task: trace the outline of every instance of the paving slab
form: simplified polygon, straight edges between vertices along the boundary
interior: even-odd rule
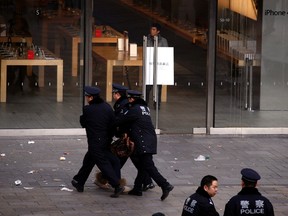
[[[16,136],[10,137],[0,137],[0,216],[36,216],[74,215],[101,216],[150,216],[156,212],[163,212],[167,216],[181,215],[183,203],[186,197],[195,191],[202,177],[208,174],[215,175],[219,181],[219,192],[213,199],[221,216],[227,201],[240,190],[240,170],[245,167],[250,167],[256,169],[262,177],[259,186],[259,191],[273,202],[276,216],[287,216],[288,208],[288,140],[286,136],[227,136],[187,135],[175,134],[171,135],[158,135],[158,154],[154,156],[155,163],[160,171],[175,187],[165,202],[160,200],[161,191],[159,187],[143,193],[142,197],[123,195],[116,199],[110,198],[111,190],[105,191],[93,184],[96,168],[91,174],[86,184],[84,193],[79,193],[75,191],[70,182],[80,167],[87,148],[87,141],[85,136],[52,136],[20,137]],[[128,186],[132,187],[137,171],[129,159],[122,170],[122,176],[127,179]],[[204,161],[194,161],[200,154],[209,158]],[[21,180],[21,185],[15,186],[15,180]],[[65,160],[60,160],[60,157],[65,157]]]

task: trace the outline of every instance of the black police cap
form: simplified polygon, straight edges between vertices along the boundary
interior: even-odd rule
[[[251,182],[256,182],[261,179],[260,175],[254,170],[250,168],[245,168],[241,170],[242,178],[244,180]]]
[[[128,90],[128,87],[118,84],[112,84],[112,88],[113,88],[112,92],[124,92]]]
[[[84,88],[85,96],[94,96],[99,95],[100,91],[101,92],[100,88],[96,87],[89,86],[85,86]]]
[[[127,90],[127,97],[130,98],[141,98],[142,93],[138,91],[134,90]]]

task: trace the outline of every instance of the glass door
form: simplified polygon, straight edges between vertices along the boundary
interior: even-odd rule
[[[106,31],[108,27],[116,31],[120,34],[128,33],[129,41],[130,44],[136,44],[140,51],[143,45],[143,36],[147,36],[151,34],[150,29],[156,22],[160,27],[160,35],[168,40],[168,46],[174,48],[174,82],[170,85],[162,85],[161,103],[158,112],[156,116],[156,108],[151,90],[146,96],[154,123],[162,133],[192,133],[194,128],[205,128],[206,102],[206,72],[208,16],[208,1],[180,1],[138,0],[98,0],[94,2],[94,23],[96,27],[102,29],[102,32]],[[123,65],[113,66],[113,75],[112,82],[124,85],[134,90],[142,91],[143,85],[142,69],[138,65],[132,66]],[[92,83],[105,89],[107,85],[112,85],[106,81],[107,68],[97,57],[101,49],[109,49],[103,47],[103,45],[95,44],[92,49],[96,51],[96,58],[94,58],[93,81]],[[117,51],[117,44],[109,44]],[[118,55],[131,55],[128,53],[119,52]],[[112,106],[115,101],[111,101]],[[139,50],[138,57],[141,54]],[[155,119],[158,115],[158,121]]]

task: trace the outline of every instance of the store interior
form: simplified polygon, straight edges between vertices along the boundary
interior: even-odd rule
[[[6,101],[0,103],[0,129],[37,129],[80,128],[79,117],[82,111],[83,101],[83,80],[85,79],[83,69],[83,30],[81,6],[81,1],[28,1],[7,1],[1,3],[1,23],[8,25],[12,20],[25,18],[27,25],[14,27],[26,30],[12,32],[7,28],[5,34],[1,31],[1,46],[7,50],[8,34],[28,39],[32,37],[33,45],[28,44],[27,39],[13,42],[16,47],[20,47],[23,41],[27,48],[23,51],[26,56],[30,47],[36,53],[37,49],[43,50],[46,60],[63,60],[63,85],[59,87],[58,62],[51,65],[47,63],[45,67],[43,81],[41,75],[42,67],[35,66],[15,66],[11,65],[7,67],[7,90]],[[162,26],[161,35],[168,40],[169,46],[174,47],[174,85],[167,86],[167,102],[162,102],[159,112],[151,107],[152,120],[158,125],[162,133],[192,133],[198,128],[206,128],[207,79],[207,53],[209,26],[208,0],[196,1],[120,0],[93,0],[92,29],[94,38],[97,29],[102,31],[103,37],[121,37],[124,31],[129,32],[129,43],[136,43],[139,48],[143,45],[143,36],[148,34],[151,23],[158,22]],[[262,22],[269,23],[268,17],[260,17],[258,1],[248,1],[244,4],[238,1],[219,0],[218,5],[217,35],[216,40],[215,95],[215,127],[221,128],[230,127],[284,127],[288,124],[286,112],[287,112],[287,103],[274,95],[284,95],[286,90],[285,78],[279,84],[284,68],[279,73],[275,81],[271,80],[271,75],[263,74],[263,61],[261,61],[262,41],[271,41],[275,33],[262,35],[262,31],[271,29]],[[113,70],[113,82],[125,85],[130,85],[131,89],[141,90],[142,86],[139,77],[139,67],[135,66],[126,67],[116,66]],[[99,86],[102,90],[101,96],[107,99],[107,87],[106,66],[91,54],[93,61],[90,84]],[[19,57],[19,48],[10,48],[10,55]],[[92,47],[103,46],[103,42],[99,43],[96,38]],[[106,42],[106,46],[118,47],[114,41]],[[252,72],[252,79],[246,76]],[[264,69],[271,69],[271,64]],[[149,105],[154,102],[150,98]],[[114,101],[108,101],[112,106]],[[24,76],[22,71],[25,67]]]

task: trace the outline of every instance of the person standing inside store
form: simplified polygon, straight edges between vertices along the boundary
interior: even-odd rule
[[[269,200],[265,197],[261,195],[261,194],[256,187],[258,182],[261,178],[259,174],[254,170],[250,168],[245,168],[241,170],[242,180],[241,184],[242,190],[238,194],[231,198],[225,206],[224,216],[246,216],[253,215],[274,216],[274,211],[273,206]]]
[[[77,174],[73,177],[72,184],[77,190],[79,192],[84,192],[84,185],[88,178],[94,166],[97,165],[100,170],[107,179],[110,185],[114,188],[114,192],[110,197],[117,197],[124,191],[124,187],[120,186],[119,182],[121,178],[120,169],[120,162],[118,158],[110,152],[110,144],[112,140],[113,133],[112,126],[115,120],[115,116],[112,107],[107,103],[103,101],[99,94],[101,90],[96,87],[84,86],[85,97],[88,104],[83,107],[83,113],[80,117],[80,123],[83,128],[85,128],[88,142],[88,151],[84,157],[82,166]]]
[[[133,157],[137,157],[139,166],[137,168],[138,171],[137,176],[134,182],[134,186],[132,190],[127,193],[130,195],[142,196],[142,187],[144,180],[148,174],[157,184],[162,189],[162,193],[161,200],[165,200],[174,187],[160,174],[153,161],[153,155],[157,153],[157,138],[150,114],[150,111],[148,107],[146,102],[142,98],[142,93],[137,91],[132,90],[128,90],[127,95],[129,102],[130,107],[128,111],[120,118],[116,122],[115,126],[125,125],[127,134],[135,145],[135,148]]]
[[[186,199],[183,206],[182,216],[219,216],[219,214],[216,210],[213,202],[211,198],[215,196],[218,190],[218,182],[217,178],[211,175],[207,175],[202,178],[200,185],[194,194],[193,194]]]
[[[158,23],[153,23],[150,28],[150,33],[147,37],[147,47],[154,47],[154,43],[156,35],[158,38],[158,47],[168,47],[168,42],[166,38],[162,37],[162,36],[160,33],[161,29],[161,25]],[[158,109],[160,109],[161,102],[162,86],[163,85],[157,85],[158,97]],[[146,100],[148,104],[149,102],[149,98],[151,90],[153,87],[153,85],[146,85]],[[156,103],[154,100],[153,105],[155,109],[156,107]]]

